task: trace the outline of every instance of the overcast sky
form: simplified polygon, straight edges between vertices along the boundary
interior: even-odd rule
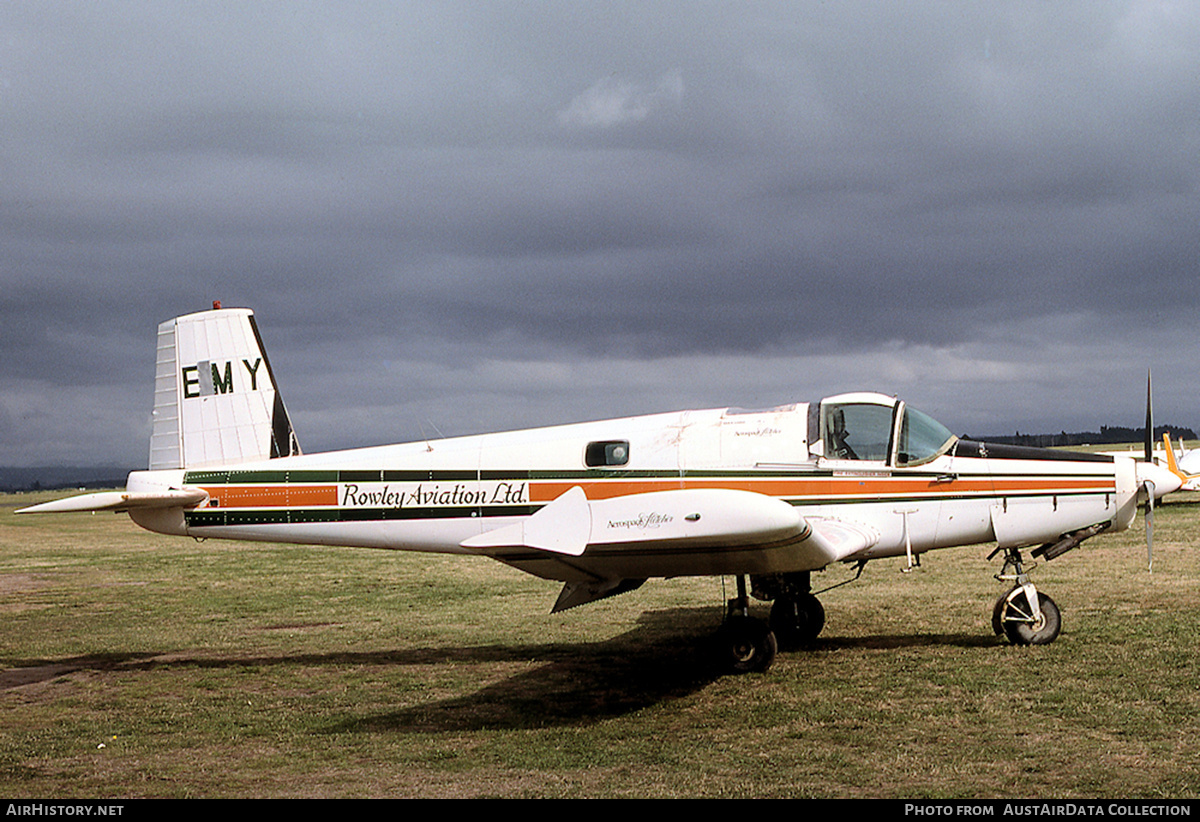
[[[1156,421],[1200,428],[1200,191],[1200,3],[1162,2],[695,2],[127,2],[38,0],[0,6],[0,466],[146,464],[156,324],[221,302],[253,308],[305,452],[683,408],[776,405],[858,388],[898,394],[961,433],[978,435],[1142,424],[1146,371],[1153,366]]]

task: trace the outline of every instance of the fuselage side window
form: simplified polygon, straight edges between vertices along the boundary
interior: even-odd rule
[[[589,467],[610,467],[627,465],[629,458],[630,449],[628,440],[618,440],[616,441],[597,441],[589,443],[585,449],[584,462]]]
[[[825,456],[831,459],[864,460],[884,462],[888,461],[893,423],[893,408],[877,404],[855,403],[846,403],[826,407],[824,417]]]

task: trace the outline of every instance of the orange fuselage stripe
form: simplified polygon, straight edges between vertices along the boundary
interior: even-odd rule
[[[336,506],[338,502],[338,489],[336,485],[327,485],[315,486],[281,484],[260,486],[220,486],[203,488],[211,498],[218,501],[219,507],[226,508],[256,508]]]

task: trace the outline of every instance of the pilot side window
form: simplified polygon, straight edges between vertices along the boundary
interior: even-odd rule
[[[890,407],[873,404],[840,404],[825,408],[824,424],[825,456],[831,459],[888,461],[894,410]]]

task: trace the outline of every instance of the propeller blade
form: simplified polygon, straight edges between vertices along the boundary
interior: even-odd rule
[[[1147,494],[1146,510],[1145,514],[1146,534],[1148,568],[1148,572],[1152,573],[1153,555],[1153,530],[1155,487],[1153,482],[1148,481],[1145,483]]]
[[[1146,416],[1144,445],[1146,462],[1151,462],[1153,455],[1152,447],[1153,441],[1153,423],[1151,389],[1151,374],[1148,369],[1147,382]]]

